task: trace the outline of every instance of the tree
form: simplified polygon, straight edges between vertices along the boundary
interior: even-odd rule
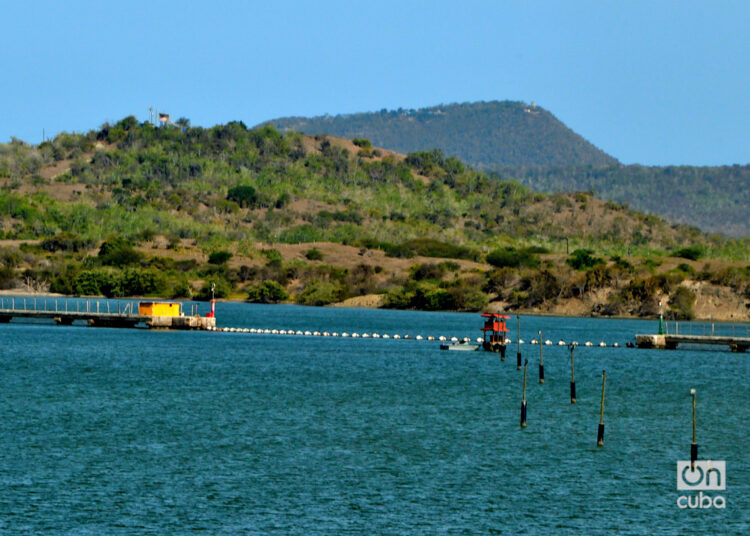
[[[258,196],[255,188],[249,185],[238,185],[229,189],[227,195],[227,199],[235,202],[243,208],[251,208],[255,207],[258,201]]]
[[[113,236],[103,242],[98,253],[98,257],[102,265],[117,266],[124,266],[139,263],[141,259],[141,254],[134,250],[132,243],[127,239],[121,236]]]
[[[289,296],[283,286],[274,280],[266,280],[261,283],[250,287],[248,294],[248,301],[255,303],[276,303],[287,300]]]
[[[221,265],[226,264],[233,255],[229,252],[224,250],[220,250],[212,253],[209,255],[208,262],[215,265]]]

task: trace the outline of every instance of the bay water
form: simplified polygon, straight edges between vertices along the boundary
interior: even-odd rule
[[[509,322],[511,340],[505,362],[490,352],[441,352],[438,341],[414,340],[415,335],[480,336],[480,314],[435,313],[218,303],[218,324],[236,327],[401,335],[401,340],[53,326],[50,322],[14,321],[0,326],[0,534],[402,534],[750,534],[750,354],[734,354],[723,348],[683,348],[667,351],[624,348],[636,333],[656,332],[656,321],[521,317],[521,337],[529,342],[541,329],[544,340],[619,343],[621,348],[578,347],[575,351],[576,404],[570,404],[570,352],[566,346],[544,346],[545,384],[538,382],[539,346],[520,345],[523,358],[528,360],[528,427],[519,427],[523,372],[516,370],[516,317]],[[726,508],[678,508],[678,496],[698,494],[677,490],[676,461],[689,459],[692,436],[690,388],[696,388],[699,459],[726,460],[726,490],[704,494],[723,497]],[[596,447],[603,370],[607,370],[604,447]]]

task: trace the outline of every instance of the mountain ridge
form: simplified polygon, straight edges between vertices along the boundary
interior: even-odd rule
[[[602,151],[563,124],[550,112],[538,106],[517,101],[490,101],[486,102],[441,105],[415,110],[380,111],[308,118],[292,117],[274,119],[267,121],[283,131],[293,130],[312,135],[321,133],[348,138],[364,137],[370,140],[374,145],[394,150],[405,154],[438,148],[450,156],[454,156],[483,171],[494,169],[499,165],[523,166],[550,165],[589,165],[604,166],[619,163],[616,159]],[[482,139],[477,139],[475,132],[480,130]]]
[[[552,113],[538,106],[517,101],[492,101],[443,105],[415,110],[395,110],[330,116],[281,118],[266,121],[284,131],[296,130],[306,133],[370,139],[375,145],[403,153],[439,149],[449,156],[455,156],[474,168],[504,179],[511,178],[542,193],[590,191],[605,200],[626,204],[637,210],[663,217],[672,222],[697,226],[705,231],[735,237],[750,236],[750,165],[704,166],[665,166],[625,165],[599,149],[559,121]]]

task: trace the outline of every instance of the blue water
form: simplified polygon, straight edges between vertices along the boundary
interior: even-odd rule
[[[733,354],[718,348],[668,351],[579,347],[575,352],[577,405],[569,402],[570,360],[566,347],[544,346],[545,384],[538,383],[539,346],[522,345],[521,351],[528,360],[528,428],[519,428],[522,373],[516,370],[514,344],[503,363],[496,354],[439,351],[437,341],[354,339],[201,332],[166,332],[61,326],[14,322],[0,326],[0,533],[8,534],[418,534],[750,534],[750,464],[748,426],[750,419],[750,354]],[[242,327],[458,336],[479,336],[480,315],[218,304],[218,324]],[[681,510],[677,506],[676,460],[689,459],[692,428],[689,390],[696,387],[700,459],[727,460],[726,509]],[[544,339],[626,343],[637,332],[654,332],[655,322],[522,316],[522,337],[529,341],[541,329]],[[602,372],[606,368],[605,447],[596,447]],[[509,325],[515,341],[515,316]]]

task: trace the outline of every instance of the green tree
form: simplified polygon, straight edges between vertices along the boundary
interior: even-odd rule
[[[248,293],[248,301],[255,303],[278,303],[286,300],[290,297],[283,286],[274,280],[264,280],[263,282],[250,287]]]
[[[255,188],[249,185],[238,185],[229,189],[227,195],[228,200],[236,202],[240,207],[247,208],[255,208],[258,201],[258,196]]]

